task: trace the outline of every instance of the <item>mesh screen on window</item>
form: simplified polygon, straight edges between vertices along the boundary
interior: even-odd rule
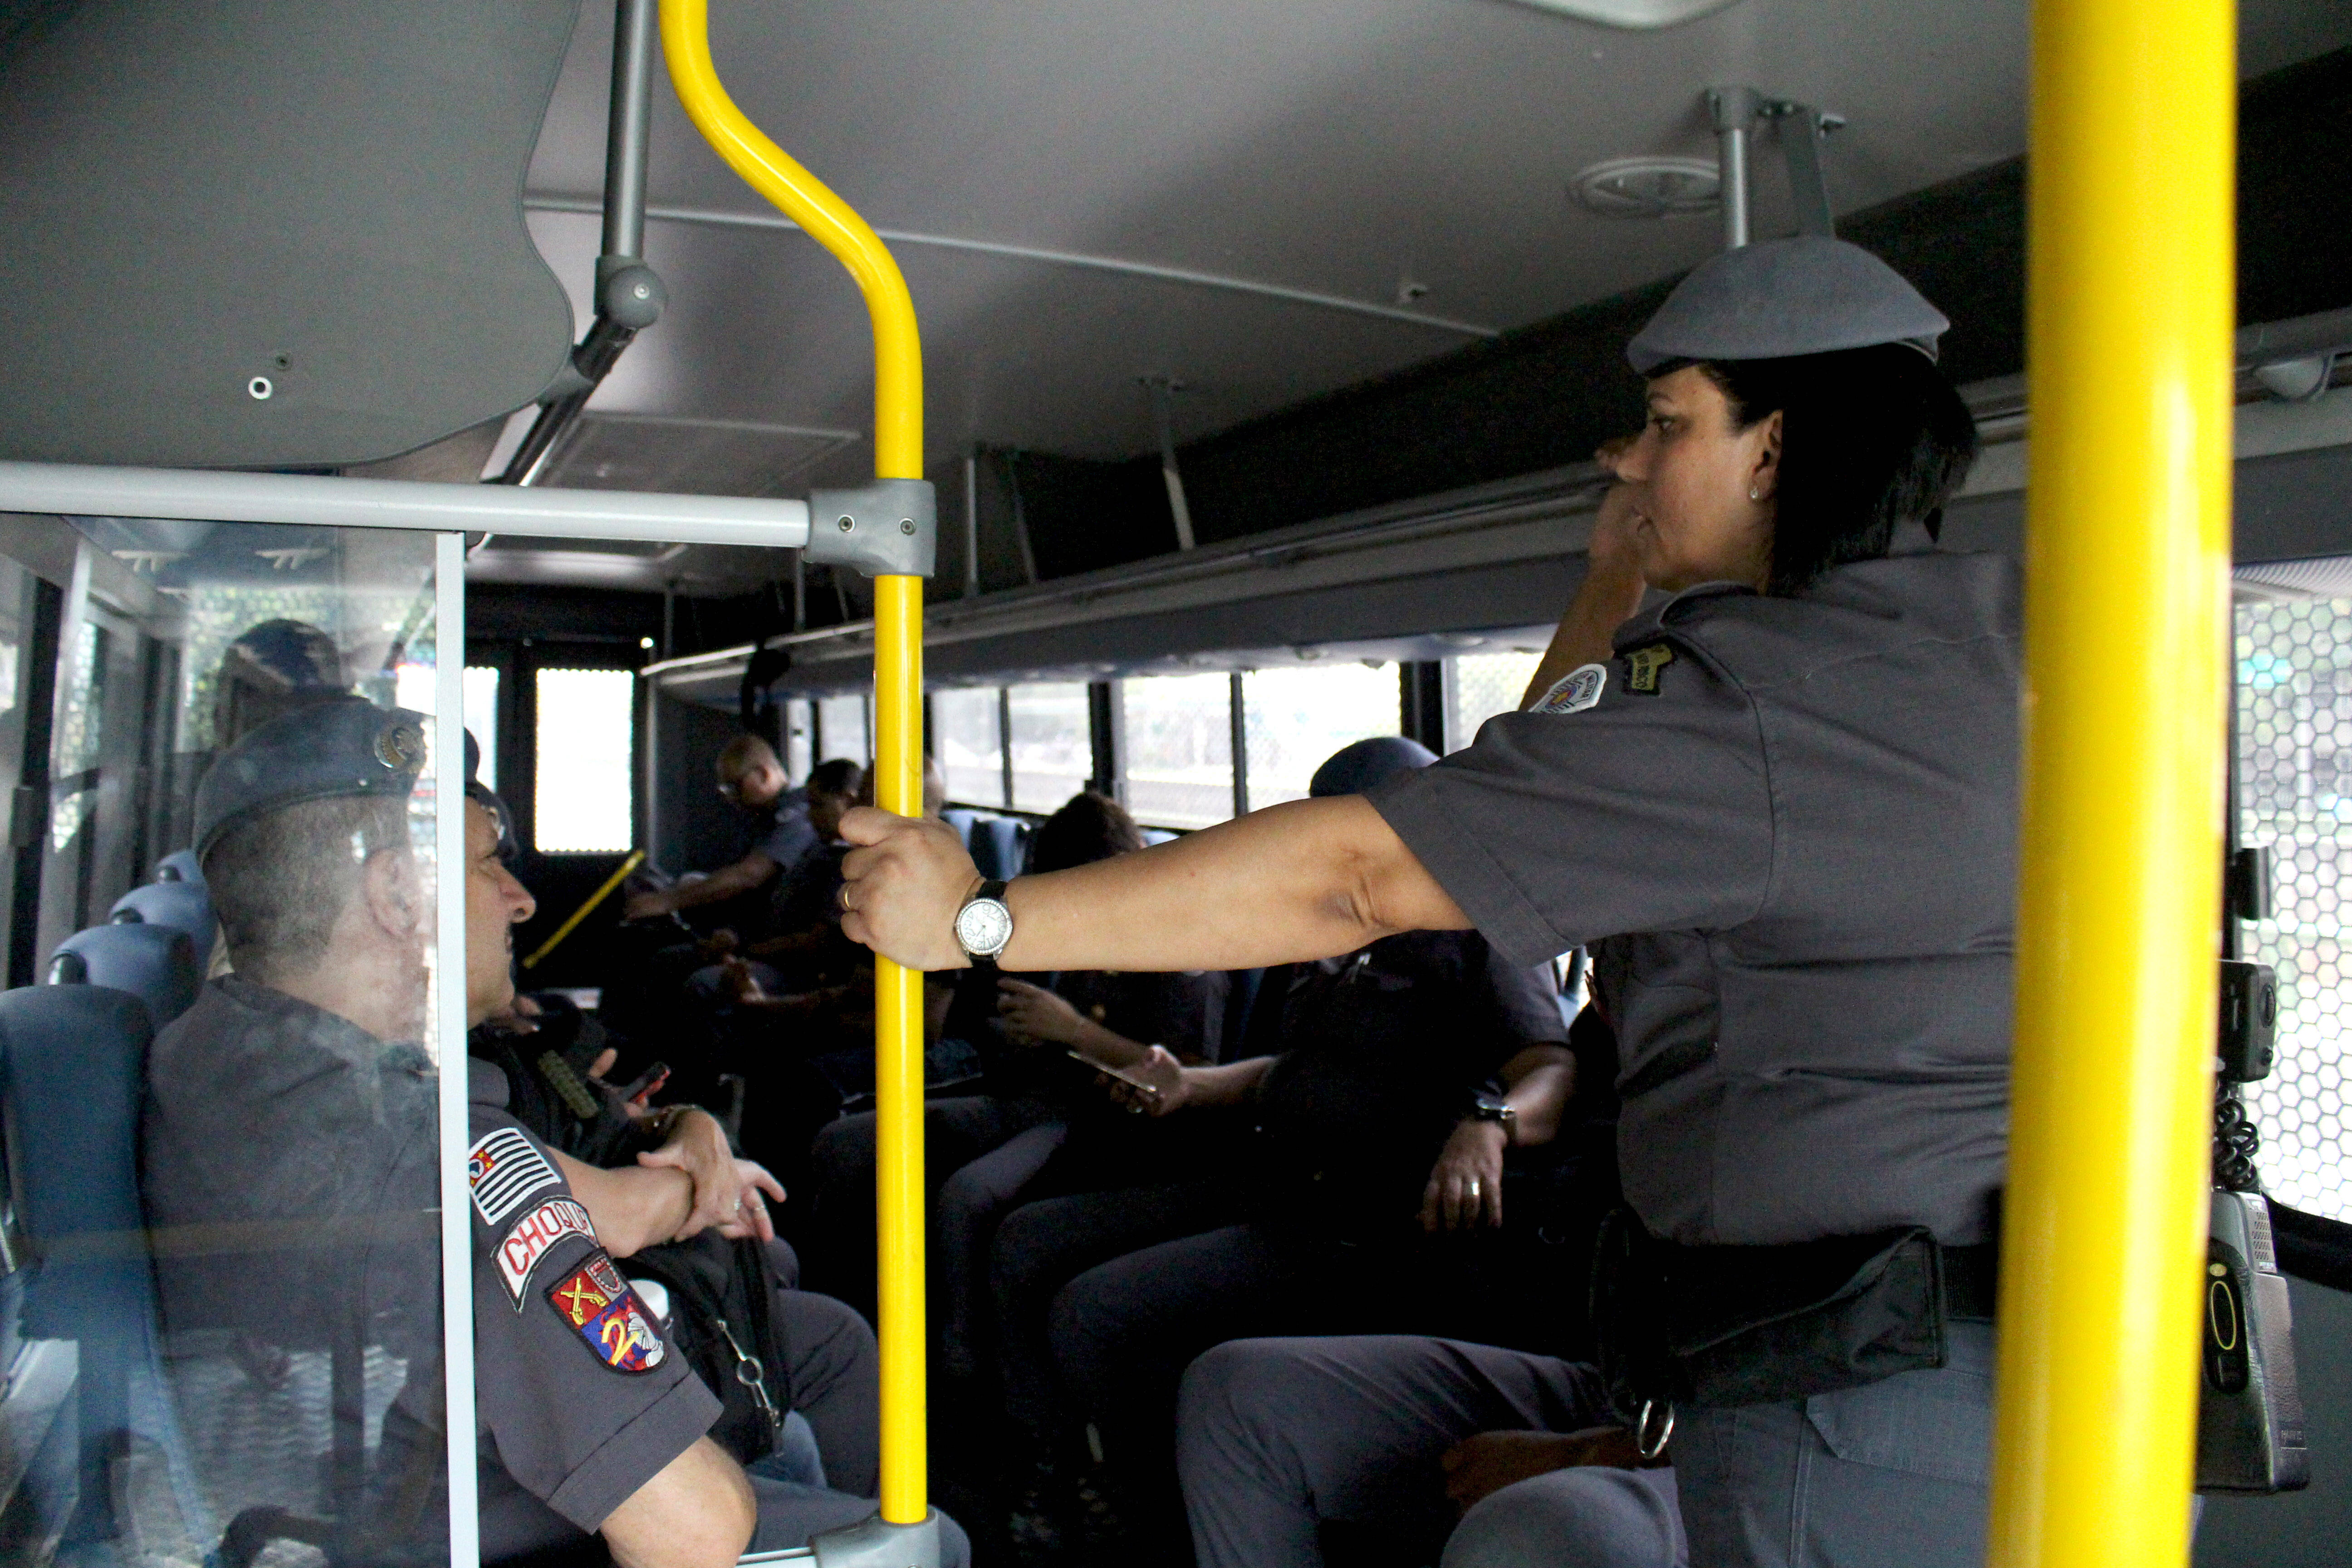
[[[2352,1138],[2347,1138],[2344,1108],[2347,1001],[2352,1001],[2352,963],[2347,963],[2345,876],[2352,870],[2352,600],[2241,604],[2236,610],[2239,826],[2242,843],[2273,848],[2274,919],[2245,927],[2244,957],[2276,967],[2280,1001],[2276,1065],[2268,1079],[2247,1087],[2244,1100],[2263,1136],[2257,1164],[2266,1192],[2275,1200],[2335,1220],[2352,1222]]]
[[[1087,687],[1081,682],[1016,685],[1008,691],[1013,806],[1019,810],[1052,813],[1084,788],[1093,771],[1093,757]]]
[[[1468,746],[1475,739],[1478,728],[1496,714],[1517,710],[1526,687],[1541,658],[1535,652],[1507,651],[1455,656],[1445,660],[1446,749],[1450,752]]]
[[[936,690],[931,697],[934,752],[944,773],[949,800],[961,804],[989,806],[1005,805],[1003,778],[1003,743],[1000,730],[1000,699],[995,687]]]
[[[1244,678],[1248,804],[1253,810],[1306,797],[1314,771],[1332,753],[1356,740],[1401,732],[1402,689],[1396,665],[1385,660],[1253,670]]]
[[[1128,806],[1137,820],[1148,826],[1196,829],[1233,816],[1230,678],[1218,673],[1127,679],[1118,683],[1124,747],[1122,764]]]

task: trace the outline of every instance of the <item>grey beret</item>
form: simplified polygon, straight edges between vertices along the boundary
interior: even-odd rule
[[[1756,243],[1714,256],[1685,277],[1629,346],[1626,354],[1635,371],[1647,377],[1677,362],[1723,362],[1791,357],[1891,343],[1906,343],[1935,360],[1938,338],[1949,321],[1886,263],[1855,245],[1823,237],[1800,236]]]
[[[426,758],[427,716],[400,708],[383,709],[355,696],[310,704],[262,724],[241,738],[215,762],[195,794],[195,847],[200,860],[228,829],[258,814],[322,798],[374,796],[406,799]]]

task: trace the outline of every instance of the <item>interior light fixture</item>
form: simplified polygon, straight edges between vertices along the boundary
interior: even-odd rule
[[[1517,4],[1549,11],[1594,24],[1625,29],[1650,30],[1674,26],[1727,8],[1738,0],[1514,0]]]
[[[1717,165],[1711,161],[1671,156],[1633,156],[1608,160],[1581,170],[1570,183],[1570,195],[1580,206],[1601,216],[1654,218],[1715,211],[1721,201],[1721,180]]]

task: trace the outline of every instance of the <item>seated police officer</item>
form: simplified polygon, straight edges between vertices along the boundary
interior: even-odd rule
[[[350,698],[265,723],[223,756],[198,792],[198,847],[236,969],[156,1041],[145,1118],[145,1191],[159,1237],[165,1327],[228,1328],[276,1340],[303,1335],[307,1317],[358,1316],[410,1367],[385,1424],[378,1500],[432,1472],[439,1415],[435,1077],[422,1049],[429,900],[409,845],[405,804],[425,751],[422,717]],[[624,1563],[724,1564],[753,1540],[779,1546],[870,1512],[870,1505],[841,1493],[752,1482],[703,1434],[720,1410],[631,1289],[600,1290],[618,1277],[599,1236],[599,1214],[562,1176],[567,1166],[495,1109],[503,1089],[494,1070],[473,1085],[478,1401],[485,1555],[494,1560],[598,1531]],[[507,1006],[511,921],[530,905],[499,861],[497,819],[478,801],[468,805],[467,992],[471,1022]],[[414,1510],[385,1522],[379,1500],[375,1541],[432,1527]],[[680,1182],[678,1171],[646,1170],[648,1184]],[[644,1222],[606,1209],[607,1226]]]
[[[749,734],[737,736],[722,749],[717,763],[719,795],[744,812],[751,826],[753,845],[735,860],[704,877],[659,889],[646,889],[630,893],[625,907],[625,918],[635,921],[723,902],[768,888],[808,853],[830,839],[812,824],[812,796],[807,791],[792,789],[781,761],[766,740]],[[835,805],[830,815],[837,821],[839,807]]]

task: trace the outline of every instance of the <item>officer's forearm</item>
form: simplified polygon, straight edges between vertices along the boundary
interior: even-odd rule
[[[1519,706],[1523,710],[1542,697],[1563,676],[1588,663],[1604,663],[1612,656],[1614,632],[1639,609],[1646,585],[1632,561],[1588,557],[1586,575],[1522,696]]]
[[[625,1167],[610,1171],[587,1165],[557,1152],[554,1160],[578,1199],[588,1211],[600,1243],[614,1257],[628,1257],[646,1247],[673,1237],[683,1228],[693,1209],[693,1183],[686,1172],[672,1168]]]
[[[1514,1110],[1512,1142],[1518,1147],[1533,1147],[1548,1143],[1557,1136],[1565,1109],[1573,1097],[1575,1086],[1575,1059],[1564,1046],[1542,1045],[1524,1048],[1505,1064],[1499,1075],[1507,1088],[1506,1099]]]
[[[1185,1104],[1197,1106],[1234,1105],[1242,1101],[1265,1079],[1276,1058],[1263,1057],[1219,1066],[1190,1067],[1183,1069],[1186,1087]]]
[[[775,863],[764,854],[755,851],[738,861],[723,867],[695,882],[683,884],[667,890],[663,896],[672,910],[727,900],[761,886],[776,871]]]

